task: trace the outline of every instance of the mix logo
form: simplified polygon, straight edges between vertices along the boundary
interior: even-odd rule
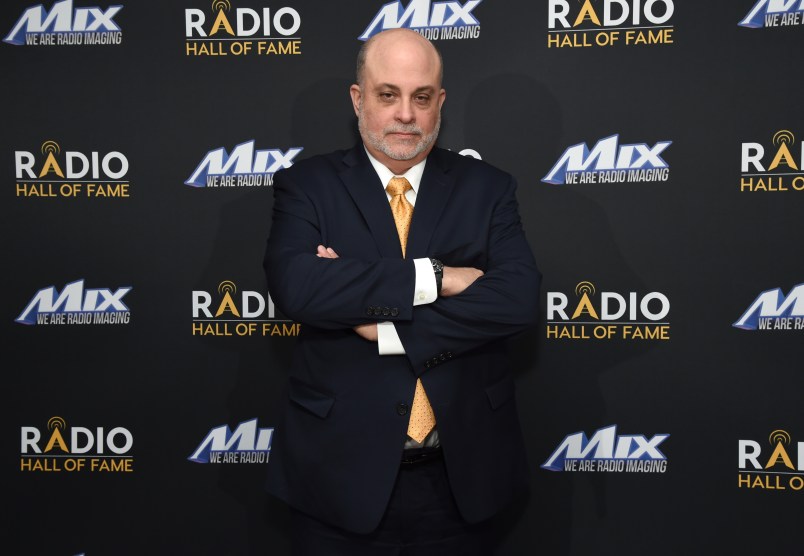
[[[198,463],[267,463],[269,460],[274,428],[257,428],[257,418],[240,423],[233,432],[226,424],[212,429],[188,459],[190,461]]]
[[[804,24],[804,0],[759,0],[751,9],[745,17],[738,25],[751,28],[793,26]]]
[[[237,145],[229,155],[223,147],[208,152],[184,184],[195,187],[240,187],[271,186],[273,182],[273,174],[282,169],[291,167],[294,159],[304,148],[291,148],[286,151],[275,149],[255,150],[255,139]]]
[[[129,198],[130,181],[126,178],[129,168],[128,158],[122,153],[117,151],[106,152],[94,151],[87,153],[76,151],[64,151],[63,156],[61,146],[53,140],[47,140],[40,146],[41,159],[32,151],[19,150],[14,152],[16,187],[16,196],[30,198]]]
[[[743,142],[741,150],[741,169],[740,192],[777,192],[804,191],[804,140],[797,144],[793,133],[788,130],[780,130],[773,135],[769,152],[774,155],[766,157],[766,148],[759,142]]]
[[[791,435],[784,430],[778,429],[771,432],[767,440],[772,448],[770,456],[765,460],[763,455],[762,443],[752,440],[738,440],[738,459],[739,463],[738,488],[783,491],[802,491],[804,487],[804,441],[793,444]],[[792,450],[793,456],[789,455]]]
[[[619,134],[615,134],[598,141],[590,152],[586,143],[580,143],[567,148],[542,181],[551,184],[572,184],[629,183],[667,181],[670,175],[669,164],[659,155],[673,143],[669,141],[660,141],[651,147],[644,143],[632,144],[619,144]]]
[[[617,425],[612,425],[597,430],[590,439],[582,431],[568,435],[564,439],[541,467],[551,471],[586,472],[624,472],[665,473],[667,469],[667,457],[657,448],[671,435],[667,434],[657,434],[648,439],[643,435],[616,435]]]
[[[457,1],[410,0],[406,6],[400,1],[385,3],[377,13],[358,39],[364,41],[376,34],[389,29],[406,28],[414,30],[429,40],[475,39],[480,37],[480,24],[472,12],[483,0],[468,0],[464,3]]]
[[[671,21],[674,11],[673,0],[604,0],[595,7],[592,0],[572,2],[568,0],[548,0],[548,27],[547,44],[548,48],[567,48],[600,47],[620,45],[630,46],[649,45],[665,45],[672,44],[674,27]]]
[[[793,288],[786,298],[780,288],[765,291],[760,294],[738,320],[732,326],[746,330],[804,330],[804,284],[799,284]]]
[[[625,294],[609,291],[600,292],[599,300],[596,307],[592,299],[598,293],[594,284],[583,280],[575,286],[575,296],[579,299],[570,317],[567,311],[569,304],[569,296],[562,292],[547,292],[546,311],[547,311],[546,336],[548,340],[611,340],[615,339],[630,340],[670,340],[670,323],[663,320],[668,316],[670,309],[670,302],[667,296],[659,292],[652,292],[641,297],[636,291]]]
[[[134,441],[132,433],[126,428],[118,426],[114,428],[73,426],[68,429],[66,421],[61,417],[55,416],[48,419],[46,432],[35,426],[21,426],[20,472],[99,472],[132,473],[134,460],[130,454]]]
[[[185,43],[187,56],[246,56],[255,54],[260,56],[279,55],[301,55],[302,39],[297,34],[301,27],[301,16],[297,10],[287,6],[276,9],[264,6],[260,11],[250,8],[237,8],[233,10],[229,0],[211,0],[211,14],[199,9],[191,8],[185,9]]]
[[[68,283],[60,293],[54,286],[40,289],[34,296],[15,320],[18,324],[35,325],[77,325],[100,324],[129,324],[131,317],[130,310],[121,299],[133,288],[129,287],[118,288],[114,292],[107,288],[85,288],[83,279]]]
[[[224,280],[218,286],[214,295],[218,299],[213,303],[213,293],[201,290],[192,291],[192,335],[225,337],[230,336],[298,336],[301,324],[288,320],[276,318],[275,305],[269,294],[251,290],[243,290],[238,297],[238,289],[235,283],[229,280]]]
[[[122,8],[122,5],[113,5],[108,8],[92,7],[73,8],[73,0],[63,0],[54,3],[49,13],[41,4],[26,9],[3,41],[15,45],[59,46],[64,45],[99,45],[122,44],[122,31],[113,19]]]

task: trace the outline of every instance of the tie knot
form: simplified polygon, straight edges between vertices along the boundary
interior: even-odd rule
[[[407,179],[403,177],[400,178],[394,177],[389,182],[385,190],[392,196],[403,195],[409,190],[413,188]]]

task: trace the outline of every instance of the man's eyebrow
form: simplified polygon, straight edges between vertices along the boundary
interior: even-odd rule
[[[375,90],[391,90],[396,92],[400,92],[400,88],[394,84],[388,83],[379,83],[375,88]],[[428,86],[421,86],[414,90],[413,94],[426,93],[433,93],[436,89],[432,86],[426,85]]]
[[[396,91],[400,91],[400,89],[398,86],[388,83],[379,83],[375,88],[375,90],[389,89]]]

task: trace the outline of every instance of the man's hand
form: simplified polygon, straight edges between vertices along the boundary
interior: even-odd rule
[[[369,323],[356,326],[353,329],[357,334],[366,340],[373,342],[377,342],[378,340],[377,323]],[[318,245],[316,255],[321,258],[334,259],[339,258],[338,254],[331,248]]]
[[[446,297],[457,295],[462,292],[484,274],[481,270],[470,267],[452,267],[444,266],[442,277],[442,287],[440,295]]]
[[[340,257],[337,254],[332,248],[326,247],[322,245],[318,245],[316,255],[321,258],[336,259]]]
[[[373,342],[377,342],[378,338],[377,323],[368,323],[361,325],[355,326],[353,329],[357,334],[366,340]]]

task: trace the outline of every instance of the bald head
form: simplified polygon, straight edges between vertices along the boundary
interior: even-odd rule
[[[374,50],[379,57],[385,56],[394,51],[417,51],[426,59],[430,59],[431,63],[436,64],[438,73],[438,84],[440,88],[443,78],[443,60],[439,51],[430,41],[418,33],[409,29],[401,28],[387,30],[372,36],[363,44],[358,53],[356,67],[356,81],[358,85],[363,85],[366,65],[370,63],[369,59],[374,57]]]

